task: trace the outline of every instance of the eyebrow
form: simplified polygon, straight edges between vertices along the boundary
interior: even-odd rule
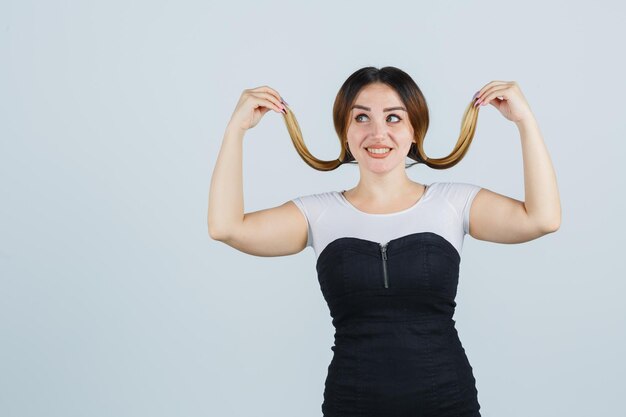
[[[396,106],[398,107],[392,107],[383,109],[383,112],[385,112],[393,110],[402,110],[406,112],[407,111],[404,107],[400,106]],[[357,108],[362,109],[367,111],[371,111],[371,108],[365,106],[359,105],[355,105],[351,108],[353,109]]]

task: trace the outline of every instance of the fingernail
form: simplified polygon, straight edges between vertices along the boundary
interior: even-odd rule
[[[285,101],[284,100],[282,96],[281,97],[281,102],[286,105],[287,105],[289,104]]]
[[[477,97],[480,91],[478,91],[474,94],[473,99],[475,99]]]

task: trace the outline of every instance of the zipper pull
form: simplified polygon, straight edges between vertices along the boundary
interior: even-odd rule
[[[384,285],[385,288],[388,288],[388,278],[387,265],[386,263],[387,259],[387,255],[386,251],[387,247],[387,243],[383,244],[382,243],[380,244],[382,257],[383,265]]]

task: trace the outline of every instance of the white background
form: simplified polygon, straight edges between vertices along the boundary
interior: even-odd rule
[[[307,146],[319,159],[337,159],[340,146],[332,124],[332,104],[340,86],[351,73],[364,66],[397,66],[413,76],[428,101],[431,124],[424,143],[428,156],[447,156],[458,139],[463,111],[476,91],[492,80],[517,81],[536,116],[556,170],[562,206],[561,230],[521,245],[498,244],[465,238],[455,321],[475,374],[483,417],[615,415],[623,411],[626,311],[623,300],[626,283],[623,277],[625,92],[623,51],[618,39],[625,39],[623,3],[616,1],[483,1],[397,2],[363,1],[293,3],[284,1],[4,1],[0,1],[0,406],[1,416],[320,416],[324,379],[332,355],[333,327],[318,284],[311,247],[296,256],[263,258],[247,255],[209,237],[206,223],[208,186],[226,125],[243,89],[269,85],[280,92],[298,118]],[[358,180],[358,167],[346,164],[331,172],[314,171],[297,156],[281,116],[271,111],[244,138],[244,191],[246,212],[277,206],[299,195],[352,188]],[[409,176],[417,182],[454,181],[472,183],[521,200],[525,199],[519,130],[490,105],[480,109],[477,132],[464,161],[449,170],[434,170],[420,164],[409,169]]]

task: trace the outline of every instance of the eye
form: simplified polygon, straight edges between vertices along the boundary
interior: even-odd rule
[[[362,113],[362,114],[357,115],[355,118],[355,119],[358,123],[360,120],[358,119],[362,116],[364,117],[368,117],[367,115]],[[397,120],[399,121],[394,123],[398,123],[398,122],[403,119],[401,118],[395,114],[391,114],[387,117],[395,117],[400,120]]]

